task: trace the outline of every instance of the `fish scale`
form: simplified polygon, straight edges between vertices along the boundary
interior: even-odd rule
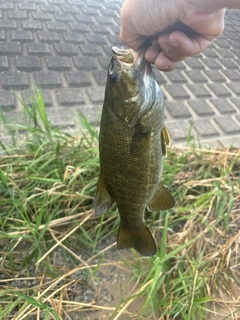
[[[151,67],[144,59],[146,46],[133,53],[132,50],[113,48],[113,56],[109,65],[105,96],[100,126],[99,142],[100,172],[95,199],[95,211],[97,215],[104,213],[116,202],[121,220],[118,233],[117,243],[118,249],[133,248],[143,255],[153,255],[156,251],[156,244],[144,220],[144,215],[147,207],[150,211],[168,210],[174,206],[174,200],[161,182],[163,156],[166,152],[166,146],[169,142],[167,130],[164,126],[164,115],[163,98],[160,88],[154,79]]]

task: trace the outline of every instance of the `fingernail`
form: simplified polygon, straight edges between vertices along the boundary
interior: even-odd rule
[[[167,66],[159,66],[158,69],[162,70],[166,70],[170,68],[169,67],[168,64]]]
[[[160,43],[160,46],[162,50],[166,53],[168,53],[170,51],[170,47],[168,43]]]
[[[172,40],[171,43],[174,48],[179,48],[179,44],[178,41],[174,40]]]

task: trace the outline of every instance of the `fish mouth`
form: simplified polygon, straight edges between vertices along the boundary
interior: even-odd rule
[[[125,49],[116,47],[112,47],[113,57],[114,59],[120,63],[123,67],[124,69],[124,65],[134,66],[140,69],[145,70],[145,73],[149,74],[150,68],[149,63],[144,59],[144,55],[147,49],[151,44],[151,40],[147,40],[139,49],[135,51],[131,49]]]

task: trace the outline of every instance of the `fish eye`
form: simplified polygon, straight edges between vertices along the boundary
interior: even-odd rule
[[[110,82],[113,84],[115,84],[118,78],[116,73],[111,73],[109,74]]]

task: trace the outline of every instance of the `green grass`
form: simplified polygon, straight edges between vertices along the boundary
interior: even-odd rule
[[[116,239],[119,222],[119,218],[115,205],[107,215],[96,217],[93,210],[93,202],[99,170],[98,149],[98,133],[83,116],[79,118],[79,125],[82,129],[78,137],[63,132],[54,127],[48,119],[41,92],[37,91],[34,103],[30,108],[23,103],[25,118],[24,123],[10,125],[2,112],[0,118],[5,131],[12,139],[10,144],[4,145],[1,141],[2,153],[0,160],[0,272],[0,319],[54,319],[71,319],[72,311],[81,313],[81,319],[91,319],[91,310],[105,310],[109,315],[109,319],[118,319],[128,311],[128,307],[142,296],[145,302],[140,308],[139,315],[130,314],[133,319],[185,319],[189,320],[202,319],[209,319],[209,310],[214,303],[227,304],[229,316],[225,319],[231,319],[231,311],[240,308],[240,303],[234,300],[234,288],[239,286],[239,275],[240,177],[239,150],[233,148],[214,150],[196,149],[192,147],[168,149],[168,157],[164,162],[163,179],[176,200],[176,207],[168,212],[146,213],[146,221],[153,231],[158,244],[157,254],[150,258],[141,257],[132,250],[131,262],[120,257],[115,261],[110,261],[103,255],[112,250],[117,251],[114,241],[108,246],[109,239]],[[118,302],[118,307],[100,305],[96,303],[75,302],[73,291],[77,284],[83,291],[89,286],[92,280],[100,282],[98,270],[113,264],[127,267],[132,276],[133,285],[139,283],[135,290],[124,300]],[[58,263],[57,255],[61,255],[61,264]],[[80,274],[79,278],[73,278],[74,274]]]

